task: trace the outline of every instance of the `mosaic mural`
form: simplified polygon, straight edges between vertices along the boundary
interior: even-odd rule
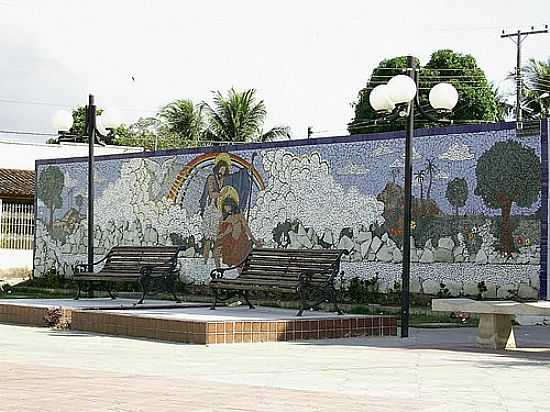
[[[342,248],[351,252],[343,266],[346,277],[379,278],[382,286],[389,287],[400,278],[402,255],[404,139],[393,134],[302,141],[213,149],[104,157],[96,160],[95,252],[99,258],[115,245],[182,245],[181,276],[198,283],[206,282],[213,267],[236,265],[254,245],[281,248]],[[541,187],[541,136],[517,137],[512,125],[478,127],[446,129],[446,134],[416,137],[414,141],[412,249],[411,289],[418,292],[437,293],[443,281],[452,295],[478,294],[478,282],[484,281],[490,296],[507,297],[511,296],[537,297],[540,287],[540,275],[546,266],[541,264],[541,247],[545,248],[546,237],[541,238],[541,223],[546,222],[544,198]],[[72,264],[86,262],[87,228],[87,164],[83,158],[37,162],[37,223],[34,267],[35,275],[40,276],[53,267],[70,277]]]

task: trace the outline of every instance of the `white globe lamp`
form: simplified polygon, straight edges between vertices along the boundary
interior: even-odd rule
[[[54,113],[52,120],[52,124],[56,131],[68,132],[71,128],[73,124],[73,119],[72,114],[67,111],[63,110],[59,110]]]
[[[394,104],[408,103],[415,97],[417,90],[416,84],[412,78],[408,76],[404,75],[397,75],[390,79],[387,85],[390,99],[392,100]]]
[[[389,91],[387,85],[379,85],[372,89],[369,96],[369,102],[371,106],[375,111],[380,112],[390,112],[394,109],[395,105],[389,96]]]
[[[458,100],[458,92],[452,84],[448,83],[439,83],[432,88],[429,93],[429,100],[432,107],[437,110],[451,111],[456,105]]]

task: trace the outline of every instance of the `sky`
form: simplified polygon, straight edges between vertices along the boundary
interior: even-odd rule
[[[51,119],[55,111],[86,104],[89,93],[94,93],[98,107],[117,109],[127,125],[140,117],[154,115],[161,106],[175,99],[188,98],[195,102],[211,102],[212,92],[218,90],[255,88],[267,106],[266,128],[282,125],[291,126],[293,138],[305,138],[310,125],[317,136],[347,134],[346,126],[353,116],[352,104],[374,68],[384,58],[402,55],[416,55],[424,65],[433,51],[445,48],[473,55],[490,80],[507,87],[502,81],[515,66],[515,45],[508,39],[500,39],[501,29],[512,31],[550,23],[550,3],[546,0],[525,0],[519,5],[509,0],[449,1],[434,0],[381,2],[346,0],[335,1],[285,0],[272,1],[232,0],[173,1],[163,0],[0,0],[0,130],[9,130],[54,133]],[[550,34],[528,36],[523,45],[523,58],[549,59],[550,55]],[[44,136],[10,136],[0,133],[0,139],[33,142],[46,141]]]

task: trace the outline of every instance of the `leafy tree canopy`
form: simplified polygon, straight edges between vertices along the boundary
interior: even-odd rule
[[[465,206],[468,195],[468,186],[466,180],[463,178],[453,178],[448,184],[445,196],[449,202],[455,209],[455,213],[458,214],[458,208]]]
[[[497,142],[488,150],[480,156],[476,166],[476,172],[477,184],[474,193],[482,198],[487,206],[493,209],[501,209],[502,218],[501,225],[501,241],[502,251],[506,254],[513,253],[511,213],[513,204],[523,207],[530,207],[538,198],[540,190],[540,159],[535,150],[514,140],[509,140],[504,142]]]
[[[482,197],[487,206],[493,209],[498,209],[502,207],[502,196],[504,195],[520,207],[529,207],[538,199],[540,188],[540,159],[534,149],[512,140],[497,142],[489,150],[482,154],[477,163],[476,168],[477,185],[475,190],[475,194]]]
[[[50,212],[50,220],[49,225],[53,224],[53,216],[55,210],[61,208],[63,204],[62,193],[64,186],[64,175],[58,167],[54,166],[51,166],[42,171],[38,179],[37,190],[37,196],[46,206]]]
[[[212,106],[207,103],[195,104],[190,99],[182,99],[176,100],[162,107],[156,116],[141,118],[129,126],[123,125],[117,128],[113,137],[109,136],[103,143],[111,144],[142,147],[146,150],[156,150],[205,145],[220,142],[246,142],[265,141],[281,138],[288,138],[290,132],[288,127],[275,127],[267,131],[263,129],[267,111],[263,100],[257,99],[256,90],[252,89],[241,91],[230,89],[225,96],[220,92],[215,92]],[[87,119],[87,106],[80,106],[73,110],[73,126],[69,132],[78,136],[80,142],[88,142],[86,129]],[[47,143],[57,143],[56,139],[52,139]],[[99,108],[98,115],[102,112]]]
[[[208,119],[208,130],[209,138],[216,141],[241,142],[266,141],[289,136],[289,131],[288,127],[275,127],[264,133],[263,127],[267,111],[263,100],[258,100],[255,89],[251,89],[241,92],[231,88],[225,96],[219,91],[214,93],[213,104],[203,103]]]
[[[530,58],[523,70],[525,81],[527,88],[522,105],[524,109],[524,117],[528,119],[533,119],[542,118],[550,116],[550,56],[546,61]]]
[[[457,123],[465,123],[471,121],[491,121],[500,120],[494,90],[473,56],[457,53],[451,50],[440,50],[433,53],[429,62],[420,69],[420,87],[419,98],[422,105],[429,105],[428,100],[429,89],[438,83],[444,81],[453,84],[459,93],[459,101],[450,117]],[[397,120],[387,124],[372,125],[372,121],[378,117],[377,113],[372,109],[368,100],[370,92],[376,85],[385,84],[393,75],[402,74],[407,66],[407,56],[402,56],[384,60],[374,69],[366,87],[360,90],[357,101],[354,105],[355,115],[348,127],[349,132],[353,134],[403,130],[405,126],[404,120]],[[429,127],[436,126],[429,122],[417,122],[418,126]]]

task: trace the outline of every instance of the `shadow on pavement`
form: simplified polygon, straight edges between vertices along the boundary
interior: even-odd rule
[[[515,328],[516,349],[508,350],[493,350],[477,347],[476,339],[478,332],[478,328],[453,328],[431,329],[411,328],[409,338],[393,337],[361,337],[304,341],[299,342],[295,344],[306,345],[349,346],[396,349],[423,350],[438,350],[458,352],[465,352],[497,355],[522,359],[529,359],[529,361],[538,361],[545,360],[550,362],[550,326],[519,326]],[[502,362],[497,364],[502,367]]]

